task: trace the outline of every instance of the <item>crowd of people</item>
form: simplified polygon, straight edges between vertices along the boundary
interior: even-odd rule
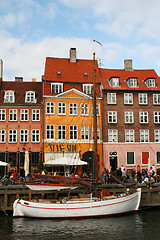
[[[2,186],[6,186],[10,184],[13,185],[17,185],[17,182],[22,183],[26,180],[25,176],[25,172],[23,168],[19,171],[21,172],[17,175],[16,171],[12,172],[14,173],[10,173],[7,175],[3,175],[5,176],[1,177],[1,180]]]

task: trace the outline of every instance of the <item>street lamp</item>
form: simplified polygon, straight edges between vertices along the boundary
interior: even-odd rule
[[[63,156],[64,158],[64,152],[65,148],[64,144],[62,146]]]

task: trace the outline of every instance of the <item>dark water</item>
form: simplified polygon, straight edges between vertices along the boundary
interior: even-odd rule
[[[117,240],[137,240],[145,240],[160,239],[160,209],[156,210],[148,211],[140,211],[136,214],[127,216],[116,217],[112,218],[97,219],[75,220],[43,220],[21,219],[12,219],[12,216],[0,216],[0,239],[9,240],[55,240],[68,240],[72,239],[77,240]]]

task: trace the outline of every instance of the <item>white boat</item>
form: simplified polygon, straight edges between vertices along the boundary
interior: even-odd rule
[[[130,194],[123,194],[119,197],[115,196],[110,196],[105,198],[101,200],[94,198],[86,198],[72,199],[68,201],[64,200],[54,203],[49,202],[49,200],[45,200],[48,202],[41,201],[37,202],[33,201],[28,201],[20,199],[15,201],[13,205],[13,218],[23,217],[38,218],[43,218],[50,219],[48,218],[61,219],[84,218],[91,218],[106,217],[123,214],[134,213],[138,210],[140,204],[141,194],[141,190],[139,187],[134,193]]]
[[[79,185],[71,186],[63,184],[46,184],[48,183],[44,184],[46,183],[33,184],[29,183],[31,184],[24,184],[32,191],[46,191],[57,190],[57,191],[69,189],[73,190],[79,187]]]

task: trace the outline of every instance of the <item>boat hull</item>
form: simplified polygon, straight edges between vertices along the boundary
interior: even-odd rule
[[[78,218],[89,218],[108,217],[114,215],[126,214],[131,213],[135,213],[138,209],[140,204],[141,194],[141,189],[138,189],[135,193],[121,197],[110,199],[98,201],[85,201],[81,202],[77,201],[72,202],[72,201],[65,203],[46,203],[34,202],[22,200],[16,200],[13,205],[13,217],[20,217],[43,218],[67,219]]]

